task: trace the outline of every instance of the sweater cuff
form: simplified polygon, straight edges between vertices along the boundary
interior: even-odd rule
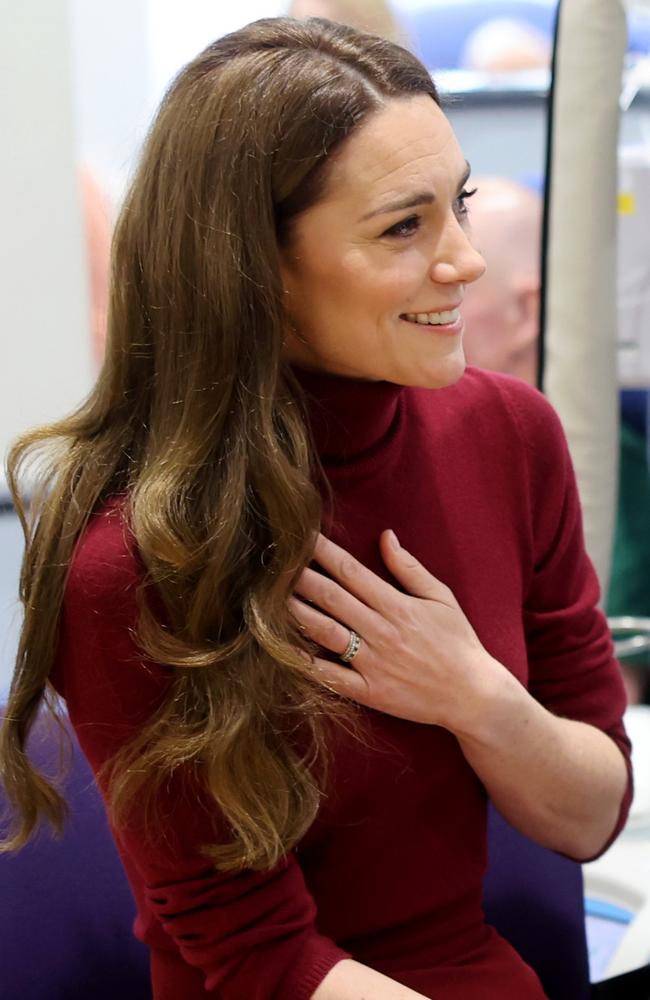
[[[277,994],[277,1000],[311,1000],[313,994],[325,977],[334,966],[343,960],[352,958],[351,954],[340,948],[331,940],[321,935],[314,935],[301,949],[300,959],[295,963],[291,970],[283,980]]]

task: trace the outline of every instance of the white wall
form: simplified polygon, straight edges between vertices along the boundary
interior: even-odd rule
[[[142,141],[167,86],[177,71],[212,40],[255,19],[284,13],[287,0],[243,0],[232,7],[218,0],[113,0],[69,0],[74,81],[73,93],[78,157],[89,165],[117,208],[137,158]]]
[[[288,0],[241,0],[237,3],[229,4],[213,0],[185,0],[181,5],[175,0],[145,0],[147,9],[150,79],[150,93],[155,104],[159,101],[167,85],[178,70],[214,39],[239,28],[256,19],[282,15],[287,11]]]
[[[3,154],[0,158],[0,380],[0,451],[4,457],[9,442],[26,427],[58,417],[88,390],[91,374],[87,295],[79,191],[76,173],[69,35],[66,0],[22,0],[3,10],[0,38],[0,134],[3,138]],[[3,472],[0,492],[6,492]]]
[[[0,451],[4,457],[10,442],[25,428],[57,418],[71,409],[89,390],[95,373],[90,344],[87,275],[77,165],[86,163],[117,207],[162,92],[177,70],[213,39],[256,18],[284,13],[286,0],[245,0],[232,6],[213,0],[75,0],[0,0],[2,31],[0,35],[0,133],[3,137],[3,155],[0,159]],[[6,495],[4,472],[0,477],[0,495]]]
[[[147,4],[144,0],[69,0],[72,63],[73,69],[73,100],[78,158],[88,165],[99,183],[114,202],[119,201],[136,155],[155,107],[154,98],[150,91],[150,81]]]

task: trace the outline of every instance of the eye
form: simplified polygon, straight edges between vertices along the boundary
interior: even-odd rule
[[[465,217],[469,215],[469,209],[465,202],[477,193],[478,189],[476,187],[471,190],[464,189],[457,198],[458,209],[457,207],[457,214],[462,217]]]
[[[391,227],[384,232],[382,236],[401,238],[405,238],[416,232],[419,228],[421,220],[419,215],[412,215]]]

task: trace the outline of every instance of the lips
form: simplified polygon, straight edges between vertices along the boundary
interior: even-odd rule
[[[461,301],[457,301],[457,302],[445,305],[440,305],[434,308],[418,309],[412,309],[407,312],[400,314],[400,318],[404,319],[408,316],[422,314],[438,313],[451,312],[459,309],[462,303]]]
[[[425,313],[408,313],[401,316],[402,320],[416,325],[438,327],[440,328],[454,326],[460,322],[461,316],[459,309],[457,308],[450,310]]]

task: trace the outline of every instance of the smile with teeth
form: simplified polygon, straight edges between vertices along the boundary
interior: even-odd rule
[[[456,323],[460,318],[460,310],[456,308],[452,310],[442,312],[420,313],[409,313],[403,314],[402,318],[406,319],[407,321],[424,325],[448,325]]]

